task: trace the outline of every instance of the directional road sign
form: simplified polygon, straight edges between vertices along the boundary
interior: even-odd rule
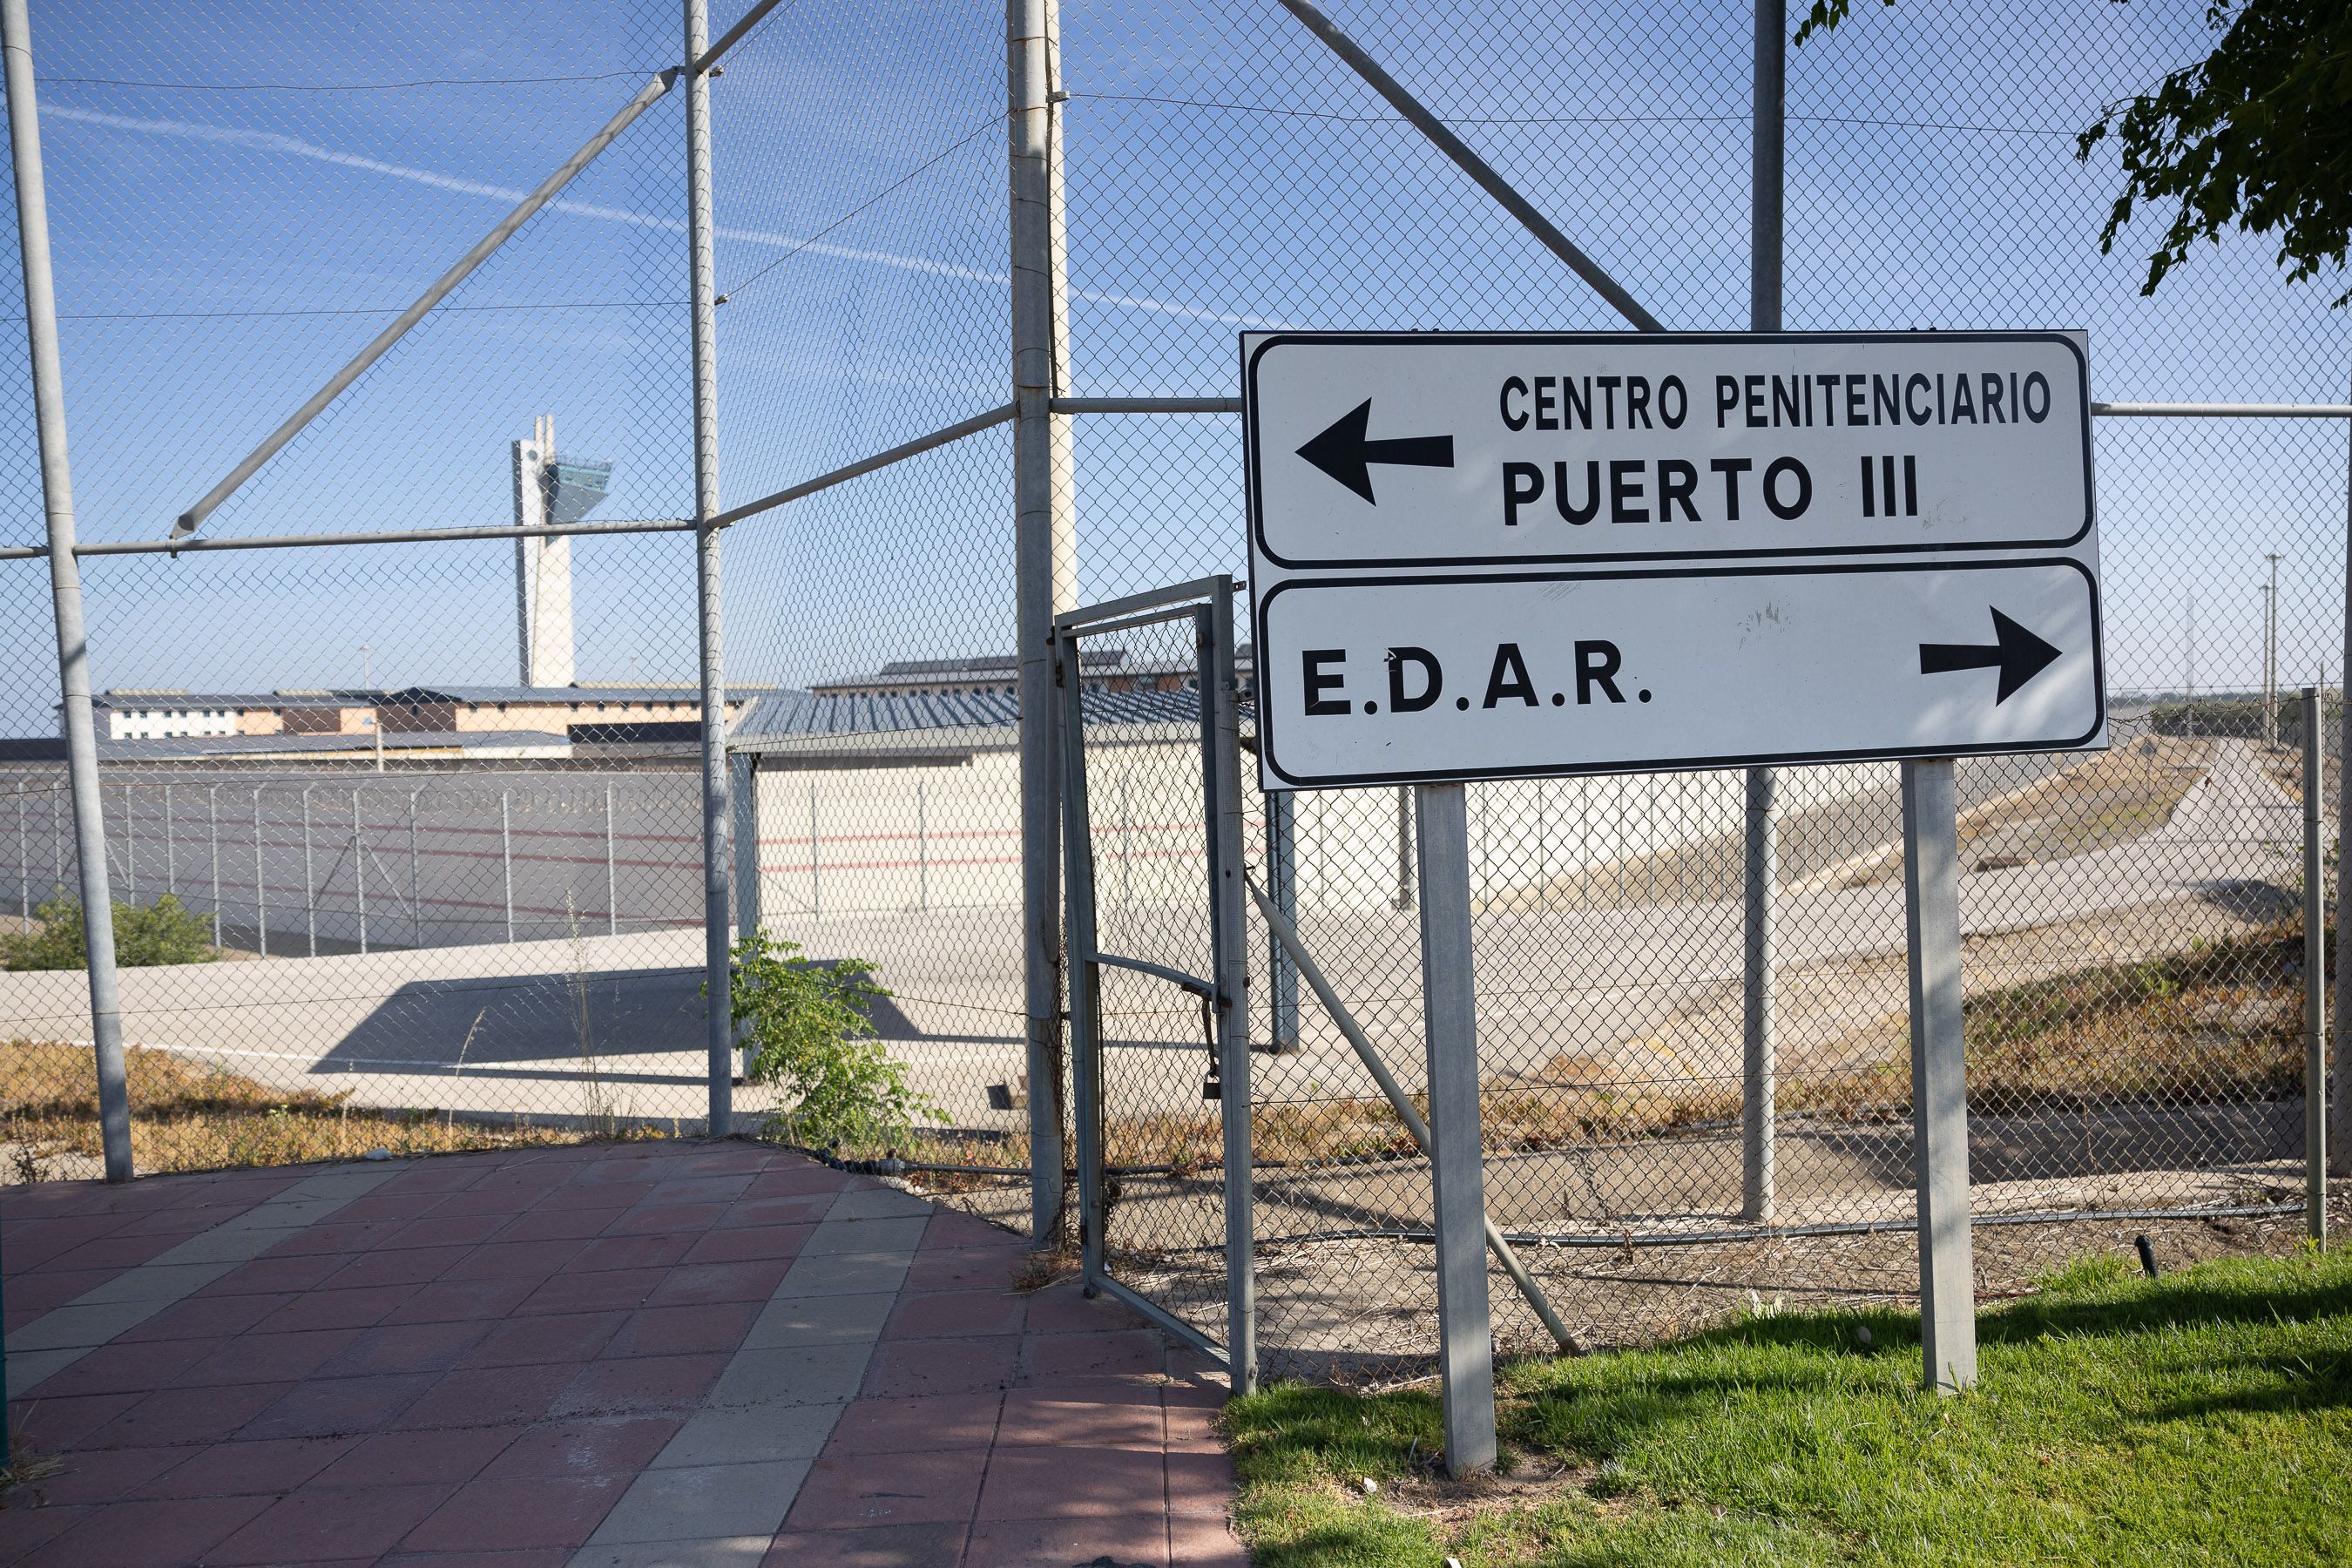
[[[2085,360],[2074,338],[2047,333],[1745,335],[1250,334],[1244,353],[1254,547],[1263,561],[1286,569],[1772,556],[1825,552],[1911,553],[1998,548],[2065,548],[2085,538],[2092,524]]]
[[[2083,347],[2066,333],[1569,336],[1561,334],[1245,334],[1245,414],[1263,782],[1270,789],[2080,748],[2105,742],[2097,572]]]

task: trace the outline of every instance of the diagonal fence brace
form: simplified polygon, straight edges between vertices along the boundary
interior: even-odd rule
[[[1247,883],[1249,893],[1275,936],[1372,1076],[1424,1156],[1431,1151],[1428,1126],[1305,948],[1293,925],[1276,908],[1253,879]],[[1486,1245],[1565,1354],[1580,1355],[1583,1348],[1563,1323],[1543,1292],[1489,1215],[1483,1218]]]

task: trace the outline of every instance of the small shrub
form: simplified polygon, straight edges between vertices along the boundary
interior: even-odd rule
[[[730,1014],[751,1053],[746,1077],[778,1089],[787,1104],[770,1119],[768,1131],[800,1145],[878,1152],[909,1143],[918,1120],[944,1124],[946,1113],[907,1082],[907,1068],[872,1037],[871,1005],[890,994],[871,983],[872,963],[850,958],[825,963],[804,960],[797,944],[772,938],[763,927],[740,938],[730,953]]]
[[[149,905],[112,903],[112,920],[118,967],[138,967],[213,962],[217,956],[211,916],[188,911],[173,895],[166,893]],[[60,889],[36,908],[37,928],[25,933],[0,936],[0,966],[11,971],[81,969],[88,966],[82,904]]]

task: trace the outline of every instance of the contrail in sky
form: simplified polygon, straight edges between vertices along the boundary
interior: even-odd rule
[[[530,192],[332,149],[280,133],[183,121],[143,119],[90,109],[44,103],[42,116],[148,135],[207,142],[286,155],[400,180],[465,195],[520,204]],[[721,226],[715,231],[720,238],[967,281],[1006,287],[1008,275],[900,253],[814,241],[772,231]],[[1073,296],[1088,301],[1239,326],[1276,326],[1259,317],[1211,310],[1135,296],[1073,289]],[[683,220],[558,197],[548,207],[572,216],[683,234]]]

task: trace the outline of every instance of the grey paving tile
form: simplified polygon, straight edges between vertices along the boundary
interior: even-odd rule
[[[877,1338],[896,1301],[895,1292],[881,1291],[874,1293],[778,1297],[770,1301],[745,1337],[741,1349],[761,1349],[834,1342],[866,1342]]]
[[[10,1350],[5,1362],[5,1396],[11,1400],[19,1398],[44,1380],[77,1362],[89,1352],[89,1346],[24,1352]]]
[[[845,1192],[838,1196],[824,1216],[827,1221],[908,1217],[929,1218],[934,1211],[933,1205],[926,1200],[893,1188]]]
[[[811,1405],[845,1402],[856,1394],[872,1351],[870,1342],[737,1352],[705,1400],[706,1407],[719,1407],[796,1404]]]
[[[6,1337],[8,1352],[68,1348],[91,1348],[107,1342],[123,1331],[160,1311],[168,1302],[150,1300],[131,1300],[88,1304],[73,1303],[56,1309]]]
[[[668,1468],[814,1458],[821,1453],[843,1408],[843,1404],[756,1404],[735,1408],[705,1409],[693,1415],[667,1444],[649,1468]]]
[[[909,1254],[895,1252],[811,1256],[804,1252],[793,1264],[774,1293],[777,1300],[811,1296],[857,1295],[897,1291],[902,1285],[911,1260]]]
[[[150,1263],[132,1268],[79,1297],[71,1305],[77,1306],[131,1301],[173,1303],[239,1266],[238,1259],[201,1262]]]
[[[709,1465],[648,1470],[640,1474],[591,1538],[591,1546],[639,1542],[667,1543],[686,1539],[772,1537],[782,1523],[811,1464],[807,1459],[730,1465]]]
[[[827,1219],[808,1237],[800,1256],[805,1258],[844,1254],[914,1253],[929,1222],[927,1215],[850,1220]]]
[[[214,1262],[239,1264],[254,1259],[284,1238],[284,1232],[234,1229],[223,1226],[200,1234],[163,1254],[150,1265],[175,1266]]]
[[[712,1538],[650,1543],[621,1543],[583,1547],[570,1558],[568,1568],[756,1568],[764,1562],[772,1541],[769,1533],[734,1537]]]

